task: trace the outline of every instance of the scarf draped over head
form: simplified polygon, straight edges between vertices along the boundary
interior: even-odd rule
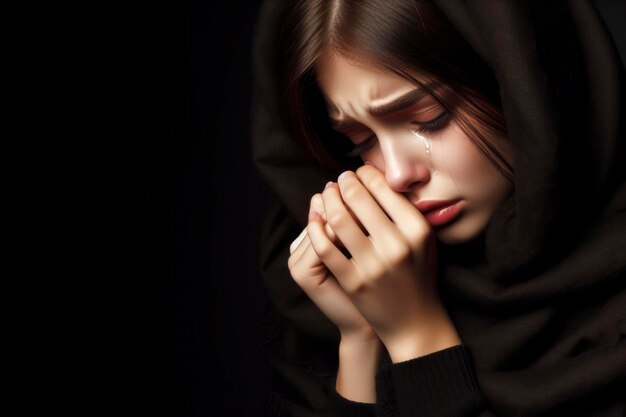
[[[497,416],[583,415],[621,415],[626,377],[626,190],[624,176],[626,160],[624,68],[612,39],[593,5],[587,1],[541,2],[510,0],[435,0],[437,5],[493,72],[497,80],[514,157],[514,190],[495,213],[482,235],[471,242],[453,247],[440,244],[440,293],[463,342],[472,350],[479,384],[491,408]],[[278,313],[294,330],[323,341],[316,348],[331,348],[337,337],[333,327],[291,281],[287,268],[288,246],[306,224],[309,199],[335,177],[321,168],[286,131],[278,114],[277,82],[271,64],[273,38],[279,31],[279,10],[284,0],[263,8],[254,51],[256,81],[253,140],[254,160],[273,197],[261,235],[261,264],[264,281]],[[332,364],[318,368],[319,374],[332,371]],[[322,358],[310,353],[311,362]]]
[[[582,408],[591,402],[619,408],[626,380],[626,346],[623,342],[626,317],[626,189],[624,180],[625,148],[625,70],[612,40],[596,11],[587,1],[546,2],[440,0],[435,3],[492,69],[498,81],[510,140],[513,144],[515,167],[514,191],[495,214],[484,233],[484,256],[472,262],[457,256],[458,248],[451,250],[440,279],[446,305],[463,340],[474,352],[479,382],[494,411],[503,415],[582,415],[600,410]]]

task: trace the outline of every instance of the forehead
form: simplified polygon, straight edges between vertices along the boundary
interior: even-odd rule
[[[415,85],[395,74],[390,71],[385,71],[373,65],[368,65],[363,62],[354,62],[334,52],[325,55],[319,60],[316,69],[318,85],[326,99],[329,109],[335,113],[339,113],[338,105],[341,109],[349,103],[360,103],[370,105],[375,105],[415,88]]]

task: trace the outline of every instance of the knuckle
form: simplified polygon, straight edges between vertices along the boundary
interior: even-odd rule
[[[298,277],[300,274],[300,269],[301,269],[300,265],[296,260],[294,256],[290,256],[288,260],[288,267],[289,271],[292,276],[293,279],[297,281]]]
[[[362,165],[364,166],[360,166],[355,172],[358,177],[361,178],[365,175],[367,174],[367,169],[368,165]]]
[[[348,224],[349,220],[349,216],[347,213],[342,211],[343,212],[336,212],[329,216],[328,219],[328,223],[331,225],[332,229],[337,230],[343,228],[345,228]]]
[[[334,192],[333,187],[330,187],[325,189],[321,192],[322,202],[328,202],[330,197],[332,197],[332,193]]]
[[[304,274],[301,274],[301,273],[294,276],[294,280],[298,286],[302,289],[306,289],[311,287],[310,278]]]
[[[322,194],[318,193],[314,195],[313,195],[310,200],[310,207],[315,209],[320,207],[321,205],[323,206]]]
[[[385,178],[380,174],[373,174],[368,181],[369,185],[372,190],[377,191],[385,189],[387,185]]]
[[[313,195],[310,202],[311,202],[311,205],[322,204],[323,202],[321,193],[317,193]]]
[[[362,189],[358,185],[351,181],[343,185],[341,189],[341,194],[344,200],[353,201],[357,199],[362,193]]]
[[[327,235],[329,239],[334,240],[338,237],[330,225],[326,224],[325,226],[325,230]]]
[[[316,252],[319,258],[323,260],[328,258],[332,253],[333,245],[330,243],[322,243],[316,248]]]
[[[382,280],[387,274],[388,268],[381,264],[382,265],[377,265],[370,268],[369,268],[366,279],[367,282],[374,284]]]
[[[291,275],[293,280],[299,287],[302,287],[302,280],[303,282],[302,276],[298,273],[293,271]]]
[[[359,167],[356,171],[356,175],[362,180],[369,181],[369,180],[372,176],[377,174],[377,170],[375,169],[371,166],[367,164],[364,165]]]
[[[432,231],[427,227],[415,227],[407,232],[408,241],[410,248],[414,250],[418,250],[424,247],[427,242],[431,239]]]
[[[366,283],[362,280],[354,280],[356,281],[352,283],[343,288],[349,295],[353,296],[357,296],[365,291],[366,287]]]
[[[410,260],[412,252],[411,248],[407,245],[400,245],[393,250],[390,257],[389,256],[389,261],[392,265],[396,265],[404,263],[409,260]]]
[[[300,275],[296,276],[298,277],[294,277],[294,281],[300,289],[304,290],[305,291],[309,290],[311,286],[310,284],[304,276]]]
[[[318,193],[314,195],[311,201],[311,208],[312,208],[319,214],[323,217],[325,216],[325,212],[323,200],[322,195]]]

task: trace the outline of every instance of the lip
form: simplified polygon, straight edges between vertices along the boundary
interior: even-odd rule
[[[440,226],[448,223],[456,219],[461,214],[463,207],[462,200],[458,199],[449,201],[436,200],[422,202],[416,205],[418,209],[432,226]]]
[[[461,200],[459,198],[454,200],[433,200],[423,201],[415,205],[419,211],[423,214],[434,209],[449,206]]]

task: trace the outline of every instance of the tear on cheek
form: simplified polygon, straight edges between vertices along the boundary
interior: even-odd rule
[[[412,134],[423,144],[425,148],[425,152],[430,156],[432,156],[432,144],[430,140],[426,137],[422,135],[417,131],[415,130],[411,130]]]

